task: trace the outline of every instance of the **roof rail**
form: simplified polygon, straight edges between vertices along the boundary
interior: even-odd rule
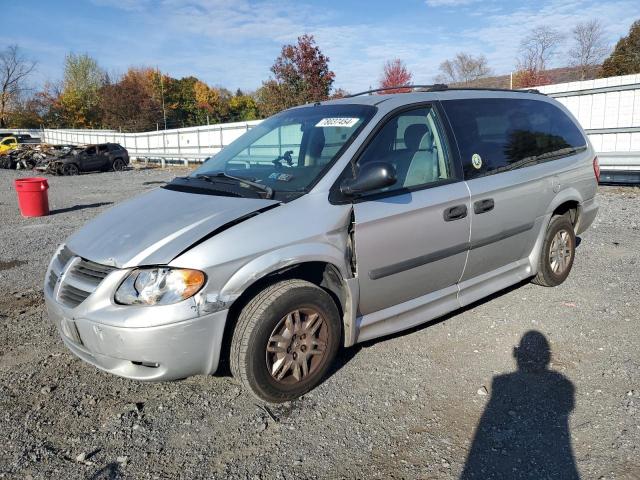
[[[440,91],[447,90],[448,86],[445,84],[435,84],[431,85],[408,85],[394,86],[381,88],[370,90],[365,91],[350,95],[345,98],[348,98],[392,90],[398,90],[402,89],[422,91],[430,92],[435,91]]]

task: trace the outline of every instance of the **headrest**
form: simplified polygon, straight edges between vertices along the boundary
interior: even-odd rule
[[[404,137],[404,141],[407,149],[411,151],[415,151],[419,149],[422,137],[424,136],[425,132],[428,132],[428,127],[424,124],[415,124],[408,126],[405,130]]]
[[[430,130],[427,130],[422,137],[419,144],[419,150],[431,150],[433,147],[433,135],[432,135]]]

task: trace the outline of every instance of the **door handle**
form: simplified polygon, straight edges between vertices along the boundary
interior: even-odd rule
[[[444,210],[443,215],[445,222],[457,220],[467,217],[467,209],[466,205],[457,205]]]
[[[495,204],[493,199],[484,199],[482,200],[476,201],[474,204],[474,213],[476,214],[480,214],[493,210]]]

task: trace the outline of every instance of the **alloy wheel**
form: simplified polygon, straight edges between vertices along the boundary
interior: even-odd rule
[[[557,232],[553,238],[549,251],[549,258],[551,269],[556,275],[561,275],[567,268],[570,264],[572,255],[572,251],[571,238],[569,234],[566,230],[562,229]]]
[[[322,365],[327,349],[328,331],[327,322],[319,312],[313,308],[299,308],[287,314],[281,319],[273,330],[269,338],[266,350],[266,359],[268,370],[273,378],[278,382],[286,384],[294,384],[304,380],[315,372]]]

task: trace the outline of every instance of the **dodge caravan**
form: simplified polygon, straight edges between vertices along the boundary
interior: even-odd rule
[[[570,113],[560,103],[537,92],[455,89],[438,86],[408,93],[364,95],[291,108],[265,120],[188,175],[118,205],[86,224],[57,250],[46,273],[44,290],[48,312],[66,346],[77,356],[107,372],[137,380],[160,381],[214,373],[223,361],[242,385],[261,400],[277,403],[298,397],[320,383],[339,349],[422,324],[528,278],[543,286],[557,286],[567,278],[574,262],[576,236],[588,228],[596,216],[598,163],[588,139]]]

